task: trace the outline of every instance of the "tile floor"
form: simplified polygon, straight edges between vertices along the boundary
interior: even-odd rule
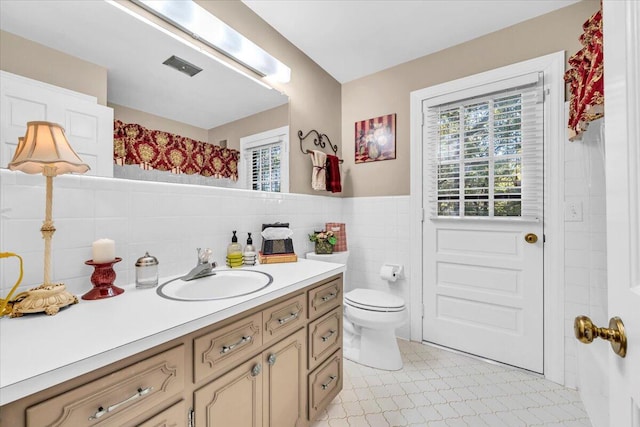
[[[399,340],[405,368],[395,372],[382,371],[370,368],[345,360],[343,390],[319,417],[312,427],[374,427],[391,426],[468,427],[570,426],[591,427],[577,392],[523,371],[490,363],[430,346]]]

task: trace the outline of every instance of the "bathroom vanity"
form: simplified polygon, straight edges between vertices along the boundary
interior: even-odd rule
[[[301,260],[297,263],[262,265],[254,268],[272,275],[273,284],[254,294],[225,300],[186,302],[163,299],[152,290],[138,290],[129,285],[122,296],[98,301],[83,302],[52,317],[38,316],[1,320],[2,346],[1,350],[0,424],[10,426],[208,426],[308,426],[342,389],[342,310],[344,265]]]

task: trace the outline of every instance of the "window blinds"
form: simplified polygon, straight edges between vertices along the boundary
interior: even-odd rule
[[[249,158],[251,162],[250,184],[252,189],[264,191],[277,192],[281,192],[281,157],[282,145],[280,141],[256,147],[249,150]]]
[[[498,83],[503,86],[497,90],[496,84],[487,85],[483,95],[469,97],[465,92],[457,92],[458,100],[452,100],[450,95],[424,100],[423,105],[425,123],[423,136],[426,148],[428,201],[432,217],[515,217],[529,220],[542,219],[543,177],[543,88],[541,75],[534,73]],[[482,91],[477,86],[469,93],[474,95]],[[446,103],[435,104],[445,99]]]

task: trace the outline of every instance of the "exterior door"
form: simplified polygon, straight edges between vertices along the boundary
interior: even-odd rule
[[[607,201],[608,301],[610,317],[619,316],[624,323],[628,342],[626,358],[620,358],[611,352],[609,356],[609,378],[610,382],[609,401],[610,427],[640,427],[640,194],[640,70],[640,3],[633,0],[625,1],[605,0],[603,4],[603,30],[606,35],[604,48],[605,88],[605,136]],[[594,343],[590,345],[608,345],[604,343]]]
[[[423,226],[423,340],[540,373],[544,372],[544,319],[543,292],[544,288],[543,181],[544,109],[543,82],[540,73],[535,71],[525,75],[480,86],[466,92],[425,99],[422,106],[424,126],[423,132],[424,162],[423,206],[426,216]]]

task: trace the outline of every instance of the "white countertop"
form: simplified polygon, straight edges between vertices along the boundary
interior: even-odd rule
[[[273,276],[273,284],[253,294],[221,300],[184,302],[170,300],[157,295],[156,288],[146,289],[136,289],[134,284],[122,286],[125,292],[119,296],[95,301],[87,301],[80,299],[80,303],[63,309],[57,315],[32,314],[17,318],[0,317],[0,406],[60,383],[184,335],[345,271],[345,265],[300,259],[297,263],[268,264],[247,268],[265,272]],[[159,280],[163,283],[172,277]]]

